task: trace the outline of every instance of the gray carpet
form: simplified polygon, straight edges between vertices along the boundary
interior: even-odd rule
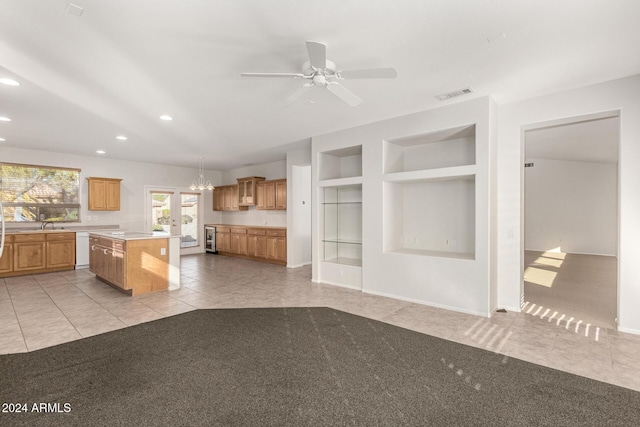
[[[0,402],[27,404],[28,413],[0,413],[0,425],[169,425],[173,426],[214,425],[304,425],[537,426],[631,426],[640,423],[640,393],[374,321],[328,308],[290,308],[282,309],[241,309],[196,311],[28,353],[0,356]],[[33,412],[34,403],[37,407],[56,412]]]

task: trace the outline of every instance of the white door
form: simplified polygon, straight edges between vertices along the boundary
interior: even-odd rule
[[[162,232],[169,234],[181,236],[181,254],[199,253],[204,251],[203,240],[203,225],[201,219],[204,213],[202,204],[203,194],[198,191],[184,191],[174,188],[148,187],[147,192],[145,213],[147,211],[145,222],[147,231]]]

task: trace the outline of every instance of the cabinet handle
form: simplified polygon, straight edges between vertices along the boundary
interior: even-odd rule
[[[108,249],[104,249],[103,251],[105,255],[108,253]]]

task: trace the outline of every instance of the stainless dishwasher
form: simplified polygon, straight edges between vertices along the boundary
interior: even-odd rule
[[[75,268],[80,269],[89,268],[89,232],[84,231],[82,232],[76,232],[76,263]]]

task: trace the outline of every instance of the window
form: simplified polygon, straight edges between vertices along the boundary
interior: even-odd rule
[[[80,221],[79,186],[79,169],[75,169],[46,166],[0,163],[0,194],[4,207],[3,214],[7,222],[34,222],[41,221],[76,222]]]

